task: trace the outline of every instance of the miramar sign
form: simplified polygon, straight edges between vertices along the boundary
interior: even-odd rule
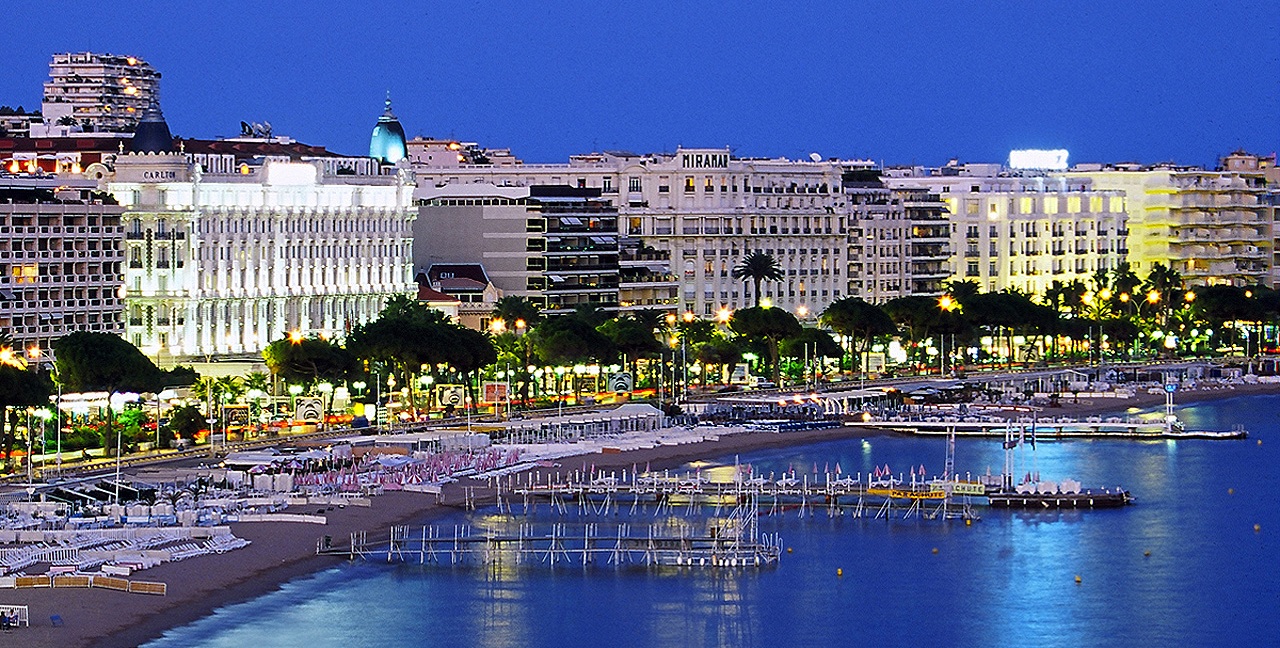
[[[681,164],[682,168],[696,169],[713,168],[728,168],[729,156],[729,152],[681,152]]]

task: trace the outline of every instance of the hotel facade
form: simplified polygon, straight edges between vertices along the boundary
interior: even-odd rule
[[[908,167],[888,169],[886,183],[899,189],[920,188],[940,197],[950,215],[949,229],[952,281],[974,281],[984,293],[1012,289],[1042,297],[1053,282],[1070,283],[1079,279],[1090,286],[1096,272],[1113,270],[1127,258],[1129,233],[1125,191],[1099,189],[1087,179],[1076,179],[1013,171],[993,163],[935,168]]]
[[[728,149],[679,149],[673,154],[601,153],[573,156],[567,164],[467,164],[471,157],[440,155],[428,164],[410,145],[410,156],[417,176],[419,200],[430,202],[446,194],[511,192],[535,186],[557,186],[596,191],[616,209],[619,264],[617,308],[622,311],[644,308],[690,312],[703,317],[755,304],[749,283],[731,277],[733,268],[752,252],[768,253],[778,261],[785,279],[762,284],[762,297],[803,317],[814,317],[831,302],[852,294],[878,302],[919,291],[938,295],[945,276],[946,242],[936,227],[943,218],[942,203],[921,192],[900,195],[865,175],[874,172],[873,162],[858,160],[797,161],[782,159],[739,159]],[[442,246],[420,235],[415,244],[433,262],[481,261],[480,247]],[[495,283],[507,291],[489,261],[484,261]],[[419,227],[429,227],[430,213],[423,211]],[[929,256],[923,264],[912,258],[916,251]],[[873,269],[872,280],[862,276]]]
[[[376,316],[389,296],[413,294],[411,223],[416,215],[412,205],[413,180],[406,170],[384,166],[369,158],[291,156],[284,145],[274,154],[245,157],[230,153],[167,151],[122,154],[114,160],[113,173],[105,186],[123,206],[124,252],[125,338],[162,362],[236,358],[257,359],[263,347],[291,331],[335,337]],[[219,146],[270,150],[270,142],[225,141]]]

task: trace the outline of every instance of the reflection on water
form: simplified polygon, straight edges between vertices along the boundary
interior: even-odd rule
[[[506,646],[689,645],[693,646],[926,645],[1268,645],[1280,634],[1280,580],[1275,533],[1280,532],[1280,513],[1274,505],[1277,397],[1256,397],[1179,408],[1190,429],[1225,429],[1244,423],[1254,437],[1246,441],[1043,441],[1019,454],[1018,472],[1039,472],[1046,480],[1072,477],[1090,486],[1125,487],[1137,497],[1136,505],[1119,510],[1035,512],[986,510],[974,525],[915,520],[871,520],[789,510],[761,518],[761,531],[781,533],[787,552],[776,569],[760,571],[686,571],[604,566],[516,566],[512,560],[492,569],[351,564],[290,583],[281,591],[220,611],[153,644],[157,646],[355,646],[359,645]],[[930,473],[940,472],[946,447],[941,439],[878,437],[763,451],[737,457],[757,474],[808,473],[841,464],[846,471],[925,464]],[[999,441],[963,439],[956,444],[959,473],[997,472],[1003,461]],[[685,517],[651,507],[638,509],[633,523],[687,524]],[[488,512],[446,521],[497,529],[512,524],[508,518]],[[701,465],[705,475],[733,469],[732,455]],[[627,519],[627,505],[600,518],[602,527]],[[573,509],[563,518],[541,507],[538,519],[557,522],[575,517]]]

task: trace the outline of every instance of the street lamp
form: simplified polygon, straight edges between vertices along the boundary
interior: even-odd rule
[[[291,408],[294,410],[290,417],[296,418],[297,405],[296,404],[297,398],[304,390],[303,386],[298,384],[293,384],[288,386],[288,391],[291,396]]]

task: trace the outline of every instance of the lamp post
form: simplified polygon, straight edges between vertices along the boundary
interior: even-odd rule
[[[46,438],[46,425],[53,415],[48,409],[43,408],[36,410],[35,415],[41,422],[41,438],[42,460],[42,475],[45,473],[47,461],[47,453],[45,452]]]

